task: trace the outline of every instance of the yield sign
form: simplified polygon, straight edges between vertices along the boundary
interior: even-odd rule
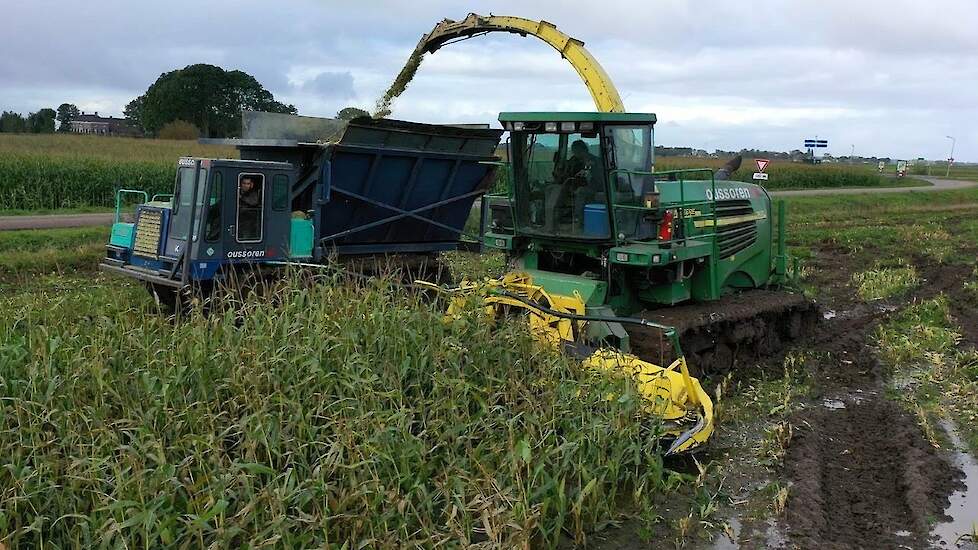
[[[770,162],[770,160],[766,159],[755,159],[757,166],[759,172],[764,172],[764,171]]]

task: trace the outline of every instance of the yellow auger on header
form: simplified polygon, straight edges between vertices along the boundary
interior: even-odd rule
[[[458,296],[449,307],[449,315],[456,313],[460,306],[459,299],[476,294],[481,295],[488,313],[496,319],[516,311],[525,312],[533,337],[560,350],[573,350],[576,354],[587,353],[581,363],[586,367],[631,378],[646,402],[646,411],[664,421],[663,437],[673,440],[666,454],[691,451],[706,442],[713,432],[713,402],[695,377],[691,377],[674,328],[639,319],[586,315],[584,301],[578,292],[570,296],[548,293],[542,286],[534,284],[531,276],[525,273],[512,272],[498,279],[475,283],[464,283],[456,289],[446,289],[421,281],[416,283]],[[635,356],[609,347],[587,348],[582,339],[588,322],[617,323],[635,323],[660,330],[673,345],[676,357],[668,367],[659,366]]]

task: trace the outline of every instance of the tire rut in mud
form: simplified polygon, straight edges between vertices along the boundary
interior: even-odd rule
[[[827,356],[816,374],[815,402],[791,417],[794,435],[786,456],[785,472],[791,483],[786,512],[786,523],[791,541],[800,548],[854,549],[859,548],[928,548],[930,521],[944,519],[949,495],[960,486],[961,472],[926,439],[914,417],[884,395],[882,368],[865,342],[876,322],[863,318],[833,323],[818,337]]]

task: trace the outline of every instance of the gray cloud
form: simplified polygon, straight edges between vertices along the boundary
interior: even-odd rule
[[[317,94],[325,98],[334,98],[346,100],[355,97],[354,84],[354,80],[352,75],[349,71],[341,72],[335,72],[325,71],[317,75],[313,78],[303,83],[302,89]]]
[[[412,2],[297,0],[272,4],[256,0],[201,2],[132,3],[126,0],[35,0],[7,5],[3,53],[0,57],[0,108],[28,111],[70,100],[87,109],[121,114],[122,108],[163,72],[201,61],[244,70],[254,75],[281,100],[296,104],[302,114],[329,116],[346,105],[370,106],[400,67],[418,39],[443,17],[462,18],[466,11],[509,13],[548,21],[585,42],[615,81],[629,109],[656,112],[661,120],[656,137],[660,143],[711,148],[755,147],[789,149],[811,133],[829,137],[832,153],[847,154],[852,143],[863,154],[944,157],[948,134],[958,137],[958,158],[978,160],[978,109],[972,97],[978,82],[978,5],[972,0],[942,0],[926,3],[909,0],[824,0],[816,6],[772,0],[744,3],[674,0],[641,3],[627,0],[582,4],[553,0],[472,1],[463,8],[448,0]],[[427,59],[409,89],[395,105],[394,116],[433,122],[490,121],[502,110],[593,109],[590,98],[572,68],[544,43],[514,35],[490,35],[448,46]]]

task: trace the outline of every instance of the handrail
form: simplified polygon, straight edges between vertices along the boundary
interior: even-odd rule
[[[716,237],[717,217],[716,201],[711,199],[691,201],[687,202],[685,197],[686,193],[686,176],[697,174],[709,175],[711,190],[711,196],[716,197],[716,182],[712,169],[706,168],[692,168],[657,172],[622,169],[616,169],[609,171],[609,186],[614,185],[618,175],[623,174],[628,176],[630,185],[632,175],[655,178],[656,184],[663,183],[678,183],[680,195],[678,205],[670,207],[660,202],[656,208],[650,208],[639,205],[618,204],[614,199],[614,193],[609,193],[608,201],[611,212],[613,222],[618,222],[614,212],[619,210],[636,211],[657,211],[664,208],[677,210],[679,225],[685,229],[685,221],[708,218],[712,220],[713,232],[698,234],[698,238],[711,237]],[[687,212],[690,208],[708,205],[714,206],[708,214],[701,213],[694,216],[688,216]],[[690,238],[684,230],[684,238],[660,242],[667,244],[679,242],[687,243]],[[679,176],[664,182],[662,177]],[[716,248],[716,238],[712,238],[713,246]],[[713,252],[715,258],[716,249]]]
[[[119,223],[121,216],[121,198],[124,193],[131,194],[139,194],[143,195],[143,201],[148,202],[148,193],[142,190],[124,189],[118,189],[116,194],[114,222],[112,223]]]

